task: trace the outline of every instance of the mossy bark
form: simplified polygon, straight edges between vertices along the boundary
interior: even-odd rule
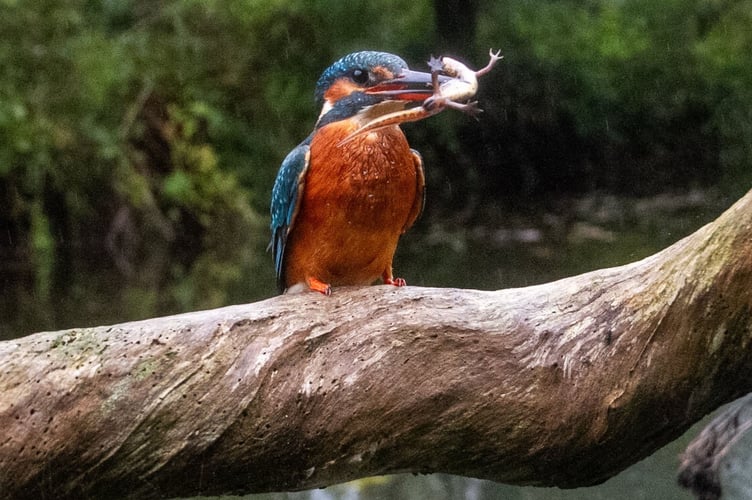
[[[622,267],[601,270],[539,286],[490,292],[472,290],[378,287],[336,289],[330,298],[311,293],[277,297],[263,302],[112,326],[41,333],[0,344],[0,498],[149,498],[312,488],[366,476],[398,472],[446,472],[510,483],[574,487],[599,483],[669,442],[710,411],[752,389],[752,191],[714,222],[656,255]]]

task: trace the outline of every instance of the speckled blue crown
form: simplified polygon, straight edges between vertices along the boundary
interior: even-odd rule
[[[319,106],[323,105],[325,91],[335,80],[346,75],[351,71],[355,69],[359,69],[368,70],[377,66],[381,66],[386,68],[396,74],[408,67],[405,61],[396,55],[388,53],[375,51],[362,51],[349,54],[343,57],[334,63],[323,72],[316,85],[315,96],[316,101]]]

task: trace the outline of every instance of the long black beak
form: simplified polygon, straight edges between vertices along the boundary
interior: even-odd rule
[[[405,70],[394,79],[387,80],[365,90],[366,94],[382,96],[386,98],[394,98],[399,100],[420,101],[424,100],[435,92],[433,80],[434,76],[430,73],[409,70]],[[451,80],[450,76],[438,74],[438,85]]]

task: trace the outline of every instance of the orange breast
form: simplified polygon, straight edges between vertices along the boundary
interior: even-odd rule
[[[355,125],[345,121],[327,125],[315,135],[311,144],[310,161],[298,214],[287,242],[285,275],[288,287],[312,277],[332,285],[368,285],[383,276],[391,277],[392,260],[399,237],[418,215],[422,201],[422,176],[418,172],[418,166],[404,135],[396,125],[359,136],[343,145],[336,144],[355,129]]]

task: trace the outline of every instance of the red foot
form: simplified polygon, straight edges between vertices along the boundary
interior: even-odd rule
[[[314,277],[307,277],[306,282],[310,290],[315,291],[327,296],[331,296],[331,286],[327,283],[321,281]]]
[[[405,279],[401,278],[385,278],[384,280],[384,284],[387,284],[392,285],[397,287],[401,287],[406,286],[407,283],[406,283]]]

